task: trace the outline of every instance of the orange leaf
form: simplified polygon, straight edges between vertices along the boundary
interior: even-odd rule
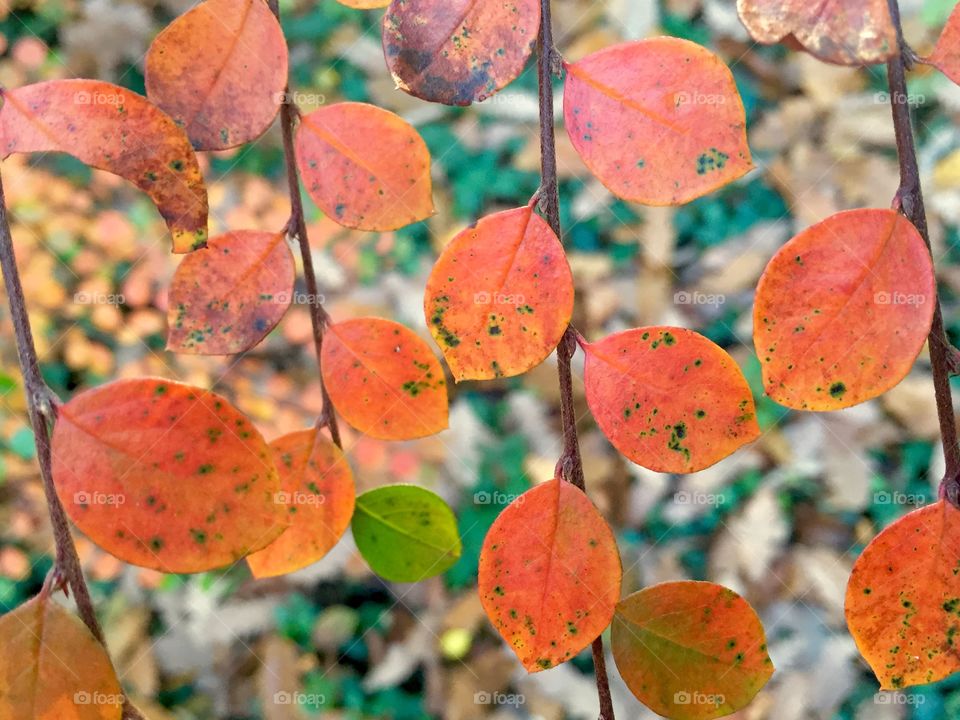
[[[338,0],[339,3],[345,6],[363,10],[380,8],[388,6],[391,0]]]
[[[146,56],[145,78],[148,97],[174,119],[185,131],[196,148],[202,150],[218,150],[237,146],[259,137],[273,121],[281,104],[287,80],[288,57],[286,44],[281,27],[263,0],[205,0],[173,21],[153,41]]]
[[[104,649],[79,618],[42,593],[0,618],[0,718],[23,720],[121,720],[123,694],[111,662]]]
[[[547,669],[569,660],[598,637],[609,624],[620,595],[622,572],[620,556],[612,530],[584,493],[575,486],[559,479],[552,479],[533,488],[514,500],[496,519],[485,537],[480,556],[478,587],[482,604],[488,617],[530,673]]]
[[[811,54],[827,62],[845,65],[860,65],[884,62],[898,52],[897,36],[889,14],[887,0],[828,0],[812,3],[807,0],[738,0],[737,5],[740,18],[755,41],[768,44],[794,38]]]
[[[451,105],[465,105],[485,99],[507,85],[520,75],[537,42],[540,19],[540,0],[516,0],[512,2],[477,2],[473,0],[392,0],[383,20],[382,41],[388,67],[398,88],[425,100]]]
[[[564,117],[569,138],[589,169],[611,192],[624,199],[651,205],[679,205],[706,194],[742,176],[753,167],[745,132],[745,112],[731,72],[715,54],[694,43],[676,38],[661,37],[609,46],[567,66],[564,94]]]
[[[443,352],[456,380],[517,376],[542,362],[556,347],[571,318],[574,292],[572,276],[561,243],[544,219],[535,213],[531,205],[484,217],[474,226],[458,234],[446,248],[437,261],[427,282],[424,305],[428,326]]]
[[[929,333],[935,304],[934,272],[930,255],[921,236],[908,220],[890,209],[862,209],[838,213],[798,234],[773,256],[758,284],[754,312],[754,342],[761,361],[766,392],[772,399],[787,407],[811,410],[833,410],[851,406],[879,395],[898,383],[910,370]]]
[[[13,153],[48,152],[66,152],[93,167],[116,174],[132,182],[152,198],[172,234],[174,252],[183,253],[204,246],[207,238],[207,195],[196,157],[187,137],[169,117],[140,95],[113,84],[92,80],[52,80],[9,90],[0,90],[4,102],[0,116],[0,144],[4,158]]]
[[[426,145],[413,127],[394,113],[369,104],[349,102],[323,107],[303,117],[296,136],[297,162],[307,193],[329,218],[346,227],[377,231],[392,230],[424,219],[434,212],[431,190],[430,157]]]
[[[376,317],[364,317],[330,325],[323,341],[321,368],[324,381],[336,410],[356,429],[372,437],[387,440],[406,440],[434,434],[446,428],[448,420],[448,400],[443,370],[427,344],[416,334],[399,323]]]
[[[847,585],[845,611],[848,626],[861,653],[870,665],[884,689],[895,689],[934,682],[960,670],[960,655],[957,650],[960,632],[960,510],[943,500],[909,513],[879,533],[862,553],[855,564]]]
[[[747,382],[733,359],[721,348],[703,336],[682,328],[656,326],[633,329],[611,335],[595,343],[582,343],[586,356],[584,379],[588,404],[600,428],[618,450],[633,462],[659,472],[690,473],[709,467],[759,436],[754,404]]]
[[[68,515],[81,530],[105,550],[130,563],[167,572],[198,572],[227,565],[274,541],[287,526],[286,512],[273,500],[281,485],[266,443],[247,418],[216,393],[158,378],[119,380],[81,393],[60,408],[52,440],[54,482]]]
[[[288,511],[291,525],[279,538],[262,550],[248,556],[247,561],[254,576],[260,578],[286,574],[303,568],[321,559],[334,547],[349,525],[353,514],[355,498],[354,480],[348,463],[337,446],[314,428],[287,434],[269,443],[280,475],[281,489],[274,499]]]
[[[295,283],[295,261],[284,234],[254,231],[235,231],[211,238],[209,246],[184,258],[174,274],[169,293],[167,349],[175,352],[214,355],[238,353],[257,345],[280,320],[290,305]]]
[[[947,21],[931,55],[926,61],[937,68],[955,83],[960,85],[960,6],[955,6]]]
[[[771,677],[774,667],[768,655],[763,627],[753,608],[732,590],[710,582],[678,581],[659,584],[632,594],[617,605],[611,632],[612,651],[620,674],[634,695],[656,713],[675,720],[707,720],[732,713],[746,706]]]

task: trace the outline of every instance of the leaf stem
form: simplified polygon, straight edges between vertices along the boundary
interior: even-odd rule
[[[890,100],[899,162],[900,180],[894,205],[917,229],[927,245],[931,249],[912,128],[905,75],[906,67],[912,62],[913,53],[904,42],[898,0],[888,0],[889,11],[897,33],[899,52],[887,62],[887,70]],[[939,495],[960,508],[960,446],[957,439],[957,428],[949,379],[951,368],[952,350],[945,332],[939,295],[935,290],[933,319],[928,342],[937,410],[945,458],[945,472],[940,485]]]
[[[285,88],[280,113],[280,121],[282,130],[284,158],[291,206],[291,213],[287,231],[297,237],[301,256],[308,299],[318,371],[321,365],[323,339],[326,328],[332,320],[320,300],[320,294],[309,243],[297,169],[294,138],[300,115],[290,93],[288,83]],[[342,444],[335,412],[321,372],[319,376],[322,401],[322,408],[316,424],[318,429],[327,428],[335,445],[342,450]],[[279,4],[277,0],[269,0],[268,4],[275,17],[280,21]]]
[[[551,8],[551,0],[541,0],[541,19],[538,60],[538,80],[541,169],[541,184],[538,193],[538,204],[552,230],[560,238],[561,234],[557,164],[554,128],[554,98],[552,80],[554,74],[559,74],[562,64],[553,43]],[[573,395],[571,360],[577,346],[578,333],[569,325],[557,347],[558,375],[561,399],[561,421],[563,436],[563,450],[557,465],[557,474],[585,492],[584,474],[577,432]],[[614,712],[606,668],[602,636],[598,636],[592,643],[592,649],[600,709],[600,720],[614,720]]]

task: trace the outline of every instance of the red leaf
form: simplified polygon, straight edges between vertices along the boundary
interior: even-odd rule
[[[121,720],[123,694],[111,661],[102,645],[90,632],[81,620],[46,595],[41,594],[0,618],[0,718],[7,720]]]
[[[248,556],[247,561],[254,576],[260,578],[286,574],[303,568],[321,559],[334,547],[350,524],[354,509],[355,495],[354,481],[349,465],[340,450],[327,438],[313,428],[284,435],[270,443],[275,463],[280,475],[281,489],[274,499],[287,510],[291,525],[279,538],[262,550]]]
[[[610,191],[621,198],[650,205],[678,205],[700,197],[740,177],[753,167],[745,133],[745,112],[731,72],[717,56],[697,44],[676,38],[660,37],[607,47],[567,66],[564,94],[564,118],[569,137],[588,168]]]
[[[134,183],[151,197],[172,233],[174,252],[182,253],[205,246],[207,236],[207,197],[202,176],[189,140],[170,118],[144,98],[122,87],[94,80],[52,80],[9,90],[0,90],[4,102],[0,116],[0,144],[4,158],[15,152],[66,152],[93,167],[116,174]]]
[[[862,209],[838,213],[800,233],[781,248],[768,265],[758,285],[754,311],[754,341],[762,367],[766,393],[778,403],[795,409],[830,410],[848,407],[877,396],[894,386],[909,372],[929,333],[935,304],[934,272],[931,257],[921,236],[909,221],[890,209]]]
[[[612,530],[583,492],[570,483],[554,479],[535,487],[514,500],[498,517],[488,531],[481,550],[478,581],[480,597],[486,614],[530,673],[546,669],[567,661],[592,642],[610,623],[620,592],[622,571],[620,558]]]
[[[485,99],[504,87],[520,75],[537,42],[540,19],[540,0],[517,0],[509,3],[493,2],[483,3],[472,0],[393,0],[384,17],[382,38],[387,65],[398,88],[425,100],[452,105],[465,105]]]
[[[737,5],[741,20],[755,41],[768,44],[794,39],[811,54],[827,62],[846,65],[860,65],[884,62],[898,52],[896,32],[889,14],[887,0],[825,0],[815,3],[804,0],[738,0]]]
[[[60,408],[52,439],[54,483],[68,515],[95,543],[124,561],[166,572],[198,572],[227,565],[274,541],[287,526],[286,512],[273,500],[281,485],[267,445],[248,419],[221,397],[204,389],[156,378],[120,380],[81,393]]]
[[[146,56],[145,78],[148,97],[174,119],[185,131],[197,150],[217,150],[234,147],[257,138],[270,126],[280,107],[287,80],[288,53],[281,27],[263,0],[205,0],[176,19],[155,38]]]
[[[297,163],[307,192],[324,213],[340,225],[363,230],[388,231],[428,218],[434,211],[431,190],[429,151],[414,128],[397,115],[372,105],[350,102],[323,107],[303,117],[296,136]]]
[[[321,364],[324,381],[336,410],[356,429],[372,437],[387,440],[406,440],[434,434],[446,428],[448,420],[448,400],[443,370],[428,346],[420,337],[399,323],[375,317],[364,317],[330,325],[324,339]]]
[[[747,382],[733,359],[717,345],[697,333],[681,328],[657,326],[633,329],[611,335],[595,343],[582,343],[586,357],[584,377],[588,404],[600,428],[618,450],[633,462],[659,472],[690,473],[709,467],[759,436],[754,404]]]
[[[535,213],[532,206],[491,214],[457,235],[437,260],[425,287],[424,306],[428,326],[444,354],[456,380],[493,378],[518,375],[539,364],[553,351],[569,323],[573,308],[573,280],[561,243],[544,219]]]
[[[710,582],[679,581],[659,584],[632,594],[617,605],[611,633],[611,644],[618,670],[633,694],[655,712],[675,720],[706,720],[730,714],[746,706],[772,675],[774,667],[767,653],[764,629],[754,609],[732,590]]]
[[[936,67],[956,84],[960,84],[960,6],[955,6],[946,23],[931,55],[926,62]]]
[[[281,319],[291,302],[295,279],[295,262],[284,234],[254,231],[236,231],[211,238],[209,247],[185,257],[175,272],[169,293],[168,310],[168,349],[176,352],[213,355],[238,353],[257,345]]]
[[[934,682],[960,670],[960,655],[957,650],[960,634],[960,511],[943,499],[906,515],[878,534],[862,553],[855,564],[847,586],[845,608],[847,623],[861,653],[870,665],[884,689],[896,689]]]

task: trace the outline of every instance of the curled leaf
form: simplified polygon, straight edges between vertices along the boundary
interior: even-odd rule
[[[960,511],[944,499],[906,514],[876,536],[857,559],[847,585],[845,611],[848,627],[861,653],[873,670],[883,689],[897,689],[934,682],[960,670],[960,654],[957,649],[960,638]]]
[[[485,99],[504,87],[520,75],[537,42],[540,19],[540,0],[515,0],[511,2],[477,2],[473,0],[393,0],[384,16],[382,39],[387,65],[398,87],[408,93],[426,100],[451,105],[465,105]]]
[[[547,669],[567,661],[592,642],[609,624],[620,595],[622,571],[620,558],[612,530],[584,493],[576,487],[559,479],[554,479],[537,486],[515,499],[497,518],[486,535],[480,557],[478,588],[484,611],[530,673]]]
[[[173,21],[153,41],[145,59],[145,79],[148,98],[170,115],[187,134],[194,146],[201,150],[219,150],[234,147],[257,138],[269,127],[279,110],[287,80],[288,54],[282,29],[264,0],[204,0]]]
[[[356,500],[356,509],[352,522],[352,530],[358,549],[373,570],[383,578],[396,582],[414,582],[443,573],[459,559],[461,552],[461,543],[454,514],[447,504],[435,493],[420,487],[409,485],[390,485],[362,493]]]
[[[343,226],[364,230],[381,231],[392,230],[429,217],[434,211],[431,191],[430,158],[426,145],[413,127],[394,113],[369,104],[348,102],[322,107],[303,117],[296,135],[296,154],[298,167],[308,194],[328,217]]]
[[[94,80],[52,80],[9,90],[0,90],[4,105],[0,111],[0,149],[4,158],[13,153],[65,152],[93,167],[124,177],[149,195],[163,217],[172,235],[174,252],[183,253],[205,246],[207,238],[207,195],[196,157],[187,137],[174,121],[143,97],[123,87]]]
[[[427,282],[424,304],[428,327],[442,350],[456,380],[508,377],[523,373],[543,361],[555,348],[569,323],[573,308],[573,280],[561,243],[546,221],[535,213],[532,206],[491,214],[457,235],[439,257]]]
[[[814,3],[803,0],[738,0],[737,7],[741,20],[755,41],[768,44],[776,43],[787,38],[795,38],[804,49],[824,61],[845,65],[860,65],[884,62],[898,52],[897,36],[888,10],[888,0],[824,0]]]
[[[264,549],[247,556],[247,561],[254,576],[260,578],[286,574],[307,566],[321,559],[334,547],[349,525],[354,510],[355,492],[353,476],[346,459],[334,443],[314,428],[287,434],[271,442],[270,446],[280,477],[280,489],[273,498],[289,515],[290,526],[283,534]]]
[[[745,132],[745,111],[732,75],[722,60],[704,47],[679,38],[661,37],[609,46],[567,66],[567,76],[564,88],[564,117],[568,136],[588,168],[611,192],[624,199],[651,205],[679,205],[708,193],[740,177],[753,167]]]
[[[214,355],[239,353],[255,346],[276,326],[290,305],[294,289],[295,263],[284,233],[249,231],[235,231],[211,238],[208,247],[186,256],[176,270],[169,290],[168,309],[168,349],[175,352]]]
[[[321,366],[324,381],[336,410],[355,428],[372,437],[387,440],[413,439],[437,433],[447,427],[448,417],[447,390],[443,370],[427,344],[420,337],[399,323],[375,317],[353,319],[330,325],[324,339]]]
[[[203,389],[155,377],[116,381],[78,394],[60,408],[52,439],[53,477],[61,502],[70,518],[95,543],[126,562],[167,572],[198,572],[228,565],[274,541],[288,525],[287,514],[273,499],[281,486],[267,445],[250,421],[223,398]]]
[[[746,706],[771,677],[774,667],[768,655],[763,627],[754,609],[734,591],[710,582],[679,581],[658,584],[630,595],[617,605],[611,632],[612,651],[620,674],[634,695],[655,712],[673,720],[708,720],[735,712]]]
[[[13,720],[120,720],[124,698],[119,681],[104,647],[91,633],[81,620],[46,595],[41,594],[0,618],[0,717]]]
[[[633,329],[611,335],[595,343],[583,343],[586,359],[584,373],[587,402],[600,428],[616,448],[633,462],[659,472],[691,473],[712,465],[759,436],[754,403],[747,383],[736,363],[722,348],[695,332],[681,328],[657,326]]]
[[[789,408],[823,411],[848,407],[879,395],[898,383],[910,370],[929,333],[935,305],[934,271],[929,251],[915,227],[899,213],[886,209],[861,209],[838,213],[791,238],[772,258],[758,284],[754,312],[754,341],[762,367],[765,390],[772,399]]]

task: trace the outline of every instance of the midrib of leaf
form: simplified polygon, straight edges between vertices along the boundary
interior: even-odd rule
[[[543,609],[548,591],[552,585],[550,581],[555,551],[556,537],[559,525],[561,496],[562,492],[562,488],[561,483],[567,482],[558,478],[552,481],[556,483],[556,501],[553,514],[553,521],[551,530],[549,536],[549,550],[539,605],[537,621],[540,622],[543,618]]]
[[[353,150],[330,131],[317,125],[310,115],[304,115],[301,119],[302,125],[311,131],[320,139],[357,166],[372,175],[386,187],[391,189],[391,193],[399,200],[402,200],[402,196],[392,189],[392,185],[384,180],[379,174],[377,170],[370,165],[358,155]]]
[[[480,0],[469,0],[462,12],[458,15],[455,22],[442,32],[436,33],[441,39],[428,49],[432,58],[436,58],[441,57],[441,48],[452,40],[450,39],[456,29],[463,23],[473,10]],[[434,64],[434,60],[431,60],[411,78],[411,81],[421,79]],[[405,86],[409,85],[408,81],[402,81]],[[522,0],[517,0],[517,2],[522,2]],[[403,33],[398,33],[401,37]]]
[[[387,515],[376,513],[364,506],[359,500],[355,506],[357,512],[361,513],[387,527],[401,535],[423,546],[436,551],[445,555],[449,555],[453,554],[454,548],[446,548],[435,545],[405,529],[395,524],[390,522],[386,519]],[[405,511],[396,511],[399,513]]]
[[[650,629],[646,626],[635,623],[622,614],[618,613],[623,623],[631,628],[635,628],[637,632],[631,631],[632,634],[648,635],[657,639],[671,646],[698,656],[721,666],[728,668],[728,671],[742,666],[738,666],[732,663],[726,663],[722,661],[718,657],[702,651],[690,646]],[[701,607],[708,607],[707,604]],[[698,609],[694,608],[690,611]]]

